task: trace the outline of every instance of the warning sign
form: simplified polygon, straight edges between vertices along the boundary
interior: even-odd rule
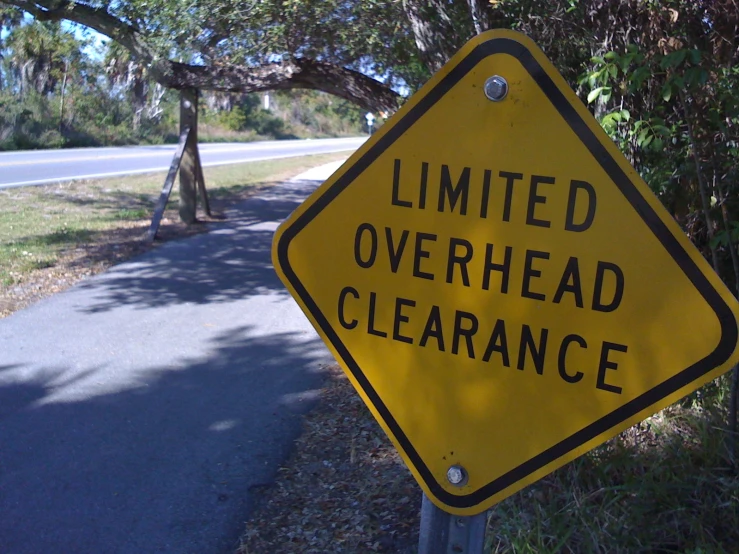
[[[429,498],[448,512],[468,515],[480,512],[726,371],[737,361],[737,302],[539,49],[521,34],[496,30],[474,38],[279,228],[274,244],[274,266],[404,458]]]

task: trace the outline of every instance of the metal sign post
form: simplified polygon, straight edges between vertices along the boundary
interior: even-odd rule
[[[455,516],[440,509],[431,502],[424,493],[422,501],[421,517],[418,550],[418,554],[482,554],[484,546],[485,534],[487,519],[487,512],[472,516]]]

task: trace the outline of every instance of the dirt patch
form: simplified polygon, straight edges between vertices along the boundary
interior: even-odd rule
[[[318,407],[305,417],[303,435],[297,440],[295,453],[281,469],[274,485],[265,490],[259,509],[249,521],[239,550],[240,554],[260,554],[269,552],[310,554],[349,553],[415,553],[418,535],[421,495],[420,489],[394,448],[339,368],[334,366]]]
[[[16,276],[17,281],[8,287],[0,287],[0,318],[5,317],[44,298],[67,289],[83,279],[102,272],[137,255],[157,247],[168,241],[183,238],[207,231],[208,218],[202,218],[197,224],[187,225],[177,220],[174,213],[163,219],[156,241],[152,243],[145,239],[151,221],[146,220],[122,222],[115,228],[94,234],[91,240],[79,243],[60,252],[52,266],[39,268],[23,275]]]
[[[186,225],[180,222],[177,211],[178,196],[176,186],[165,212],[156,242],[152,245],[144,239],[165,176],[158,174],[74,181],[34,187],[23,187],[0,190],[0,317],[4,317],[45,297],[63,290],[88,277],[170,240],[182,238],[206,231],[208,226],[203,224]],[[217,216],[230,206],[313,167],[345,158],[345,152],[205,168],[214,219],[199,214],[202,223],[223,218]]]

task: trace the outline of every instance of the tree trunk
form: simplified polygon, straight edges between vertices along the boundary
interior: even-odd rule
[[[162,100],[166,91],[165,87],[158,83],[154,87],[154,88],[149,101],[148,100],[147,114],[147,118],[151,120],[157,120],[160,118],[164,111],[161,105]]]
[[[180,165],[179,180],[179,214],[182,221],[187,224],[193,224],[196,220],[197,190],[197,170],[196,166],[197,154],[197,131],[198,109],[198,91],[191,89],[181,91],[180,104],[180,134],[189,126],[191,129]]]
[[[471,17],[476,34],[479,34],[489,29],[490,24],[486,13],[484,7],[479,0],[467,0]]]
[[[453,55],[454,50],[449,48],[447,37],[451,31],[451,26],[448,16],[441,6],[441,11],[437,11],[435,19],[430,18],[428,2],[417,0],[403,0],[403,7],[412,29],[416,45],[423,62],[432,73],[436,73],[448,60]]]
[[[64,117],[65,97],[66,87],[68,75],[68,63],[69,62],[65,61],[65,66],[61,88],[60,95],[60,103],[59,126],[59,133],[63,134]]]
[[[131,96],[133,111],[133,118],[132,127],[134,131],[138,131],[140,127],[143,112],[146,106],[147,100],[147,84],[144,75],[137,72],[134,75],[133,83],[131,91]]]

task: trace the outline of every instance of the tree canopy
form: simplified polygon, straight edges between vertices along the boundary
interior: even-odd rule
[[[13,0],[6,3],[26,11],[41,21],[69,20],[91,28],[113,39],[129,51],[134,58],[148,66],[152,75],[159,83],[172,88],[193,88],[238,92],[300,88],[319,89],[373,108],[394,108],[399,100],[392,86],[397,83],[396,66],[401,65],[413,66],[415,54],[410,36],[402,24],[402,5],[398,2],[293,1],[269,0],[263,1],[207,0],[185,4],[168,0],[135,0],[115,3],[60,0]],[[366,75],[383,76],[384,82]]]
[[[513,28],[524,32],[539,44],[598,117],[603,126],[683,225],[706,247],[715,263],[729,263],[730,253],[732,272],[739,276],[739,260],[728,245],[739,233],[728,227],[735,211],[731,198],[736,186],[739,131],[738,54],[739,13],[734,0],[194,0],[186,3],[169,0],[0,0],[2,24],[16,24],[22,10],[45,22],[72,21],[110,37],[121,46],[109,67],[110,78],[121,78],[122,62],[129,59],[146,69],[147,75],[165,87],[237,92],[306,88],[328,92],[375,111],[393,111],[404,100],[400,92],[417,90],[470,36],[490,28]],[[59,75],[62,59],[44,59],[40,51],[23,71],[32,87],[33,76],[49,72]],[[143,86],[141,79],[126,66],[128,80]]]
[[[682,224],[705,246],[715,264],[730,263],[732,272],[739,276],[739,259],[728,245],[739,233],[730,227],[731,214],[739,209],[731,203],[737,178],[739,96],[737,92],[739,13],[734,0],[195,0],[186,3],[169,0],[0,0],[0,16],[5,25],[16,23],[22,10],[45,22],[70,21],[95,29],[121,45],[109,67],[110,78],[122,78],[123,62],[129,59],[146,69],[147,75],[165,87],[246,93],[255,91],[307,88],[331,93],[374,111],[394,111],[403,100],[402,92],[419,88],[470,36],[490,28],[513,28],[524,32],[539,44],[598,117],[603,126]],[[47,60],[40,51],[34,56],[28,55],[22,73],[31,87],[35,75],[62,75],[63,56]],[[127,79],[144,87],[140,75],[126,66]],[[133,100],[141,104],[144,96],[133,94]]]

